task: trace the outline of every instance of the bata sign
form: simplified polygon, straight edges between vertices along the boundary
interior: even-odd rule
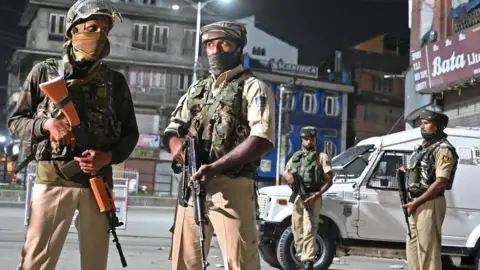
[[[477,44],[480,39],[480,27],[476,26],[465,30],[463,32],[424,47],[422,49],[411,54],[414,73],[415,88],[417,92],[424,93],[440,92],[447,89],[448,86],[457,85],[475,78],[480,78],[480,46]]]

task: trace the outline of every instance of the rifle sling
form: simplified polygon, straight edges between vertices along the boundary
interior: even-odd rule
[[[55,106],[60,110],[67,104],[72,101],[71,100],[71,99],[69,95],[66,96],[57,103],[55,103]]]

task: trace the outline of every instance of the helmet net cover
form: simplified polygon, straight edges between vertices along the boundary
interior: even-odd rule
[[[312,136],[316,136],[317,134],[317,129],[314,127],[309,126],[305,127],[302,127],[300,131],[300,135],[301,137]]]
[[[81,20],[86,19],[91,16],[96,14],[105,15],[111,17],[112,21],[112,26],[117,18],[123,23],[123,17],[112,4],[109,0],[79,0],[72,6],[68,12],[66,20],[67,29],[67,35],[69,35],[70,29],[77,21]]]
[[[221,37],[233,39],[238,40],[242,46],[245,46],[247,42],[247,35],[245,26],[239,23],[227,21],[219,21],[221,22],[216,22],[205,26],[201,28],[202,43],[215,39],[216,38],[209,38],[208,33],[214,31],[219,32],[223,33],[217,38]]]

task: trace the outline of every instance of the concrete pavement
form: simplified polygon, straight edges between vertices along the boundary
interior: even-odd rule
[[[127,269],[143,270],[158,269],[171,269],[171,264],[168,258],[170,243],[170,234],[169,229],[173,220],[173,208],[129,207],[127,230],[117,232],[129,265]],[[0,206],[0,269],[11,270],[15,269],[20,260],[20,252],[24,241],[23,210],[22,205],[10,205],[6,207]],[[367,269],[374,270],[388,269],[392,266],[397,265],[406,267],[404,260],[391,260],[352,256],[343,258],[335,262],[330,269],[335,270],[363,270]],[[80,270],[80,263],[76,230],[72,228],[68,236],[58,265],[56,270]],[[210,269],[222,268],[222,258],[220,250],[214,241],[208,260],[211,264]],[[109,269],[114,270],[122,269],[118,254],[113,242],[110,247],[109,262]],[[262,269],[271,270],[276,269],[262,262]]]

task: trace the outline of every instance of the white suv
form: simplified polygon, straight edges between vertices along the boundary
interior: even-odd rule
[[[314,269],[329,269],[336,252],[336,248],[367,247],[404,250],[407,228],[404,215],[400,205],[396,169],[406,162],[415,147],[422,142],[418,128],[389,135],[367,139],[354,146],[332,159],[334,174],[334,184],[323,196],[323,206],[320,213],[321,221],[317,235],[318,254]],[[455,146],[460,157],[452,190],[446,192],[447,212],[442,231],[442,254],[461,259],[462,264],[475,265],[476,269],[480,269],[479,259],[480,217],[480,197],[477,192],[480,188],[480,180],[476,178],[480,173],[480,131],[467,128],[445,129],[450,142]],[[301,264],[295,254],[291,226],[291,205],[288,201],[291,191],[287,185],[265,187],[259,190],[259,210],[258,229],[261,240],[260,251],[263,259],[271,265],[285,269],[294,269]]]

